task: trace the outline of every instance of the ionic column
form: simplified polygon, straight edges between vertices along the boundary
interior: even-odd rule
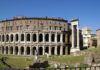
[[[63,43],[63,33],[61,33],[60,36],[60,42]]]
[[[55,43],[57,43],[57,31],[55,34]]]
[[[60,55],[64,54],[63,53],[62,50],[63,52],[63,46],[60,46]]]
[[[49,46],[49,55],[51,55],[51,46]]]
[[[77,24],[77,48],[79,48],[79,28]]]
[[[74,29],[72,24],[72,48],[74,48]]]
[[[57,55],[57,44],[55,47],[55,55]]]

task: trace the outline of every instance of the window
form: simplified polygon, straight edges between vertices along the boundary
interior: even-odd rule
[[[16,30],[19,30],[19,26],[16,26]]]

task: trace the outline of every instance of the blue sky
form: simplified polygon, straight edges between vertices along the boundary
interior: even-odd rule
[[[50,17],[60,17],[66,19],[70,21],[72,19],[79,18],[80,22],[80,28],[87,26],[91,27],[93,31],[94,34],[98,28],[99,30],[100,26],[100,0],[0,0],[0,20],[8,18],[9,19],[15,16],[28,16],[32,17],[30,16],[34,17],[35,16],[40,17],[44,16],[43,17],[47,16]]]

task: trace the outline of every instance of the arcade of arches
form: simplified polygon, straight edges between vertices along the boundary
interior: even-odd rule
[[[65,34],[62,32],[52,32],[44,33],[46,32],[37,33],[39,32],[34,33],[30,33],[29,32],[25,33],[21,33],[23,34],[20,33],[6,34],[4,34],[0,35],[0,42],[2,43],[6,43],[10,45],[4,45],[0,44],[2,45],[0,46],[2,50],[2,54],[6,54],[19,55],[37,55],[35,54],[41,55],[45,55],[43,54],[48,53],[50,55],[64,55],[68,53],[66,53],[67,51],[67,47],[63,44],[65,44]],[[11,44],[15,44],[14,43],[19,45],[17,46]],[[22,43],[23,45],[23,46],[21,45]],[[31,45],[33,46],[28,46]]]

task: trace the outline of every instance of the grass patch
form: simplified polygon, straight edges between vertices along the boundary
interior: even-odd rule
[[[97,48],[90,48],[86,51],[89,51],[93,53],[94,53],[98,54],[96,53],[100,54],[100,48],[99,47]]]

